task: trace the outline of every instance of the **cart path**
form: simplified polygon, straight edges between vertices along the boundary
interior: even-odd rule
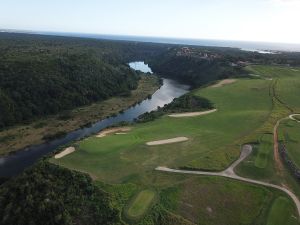
[[[298,214],[299,217],[300,215],[300,202],[296,195],[292,192],[286,188],[281,186],[265,182],[247,178],[241,177],[235,174],[234,169],[237,165],[247,157],[249,156],[252,151],[252,146],[250,145],[243,145],[241,153],[239,159],[229,166],[226,170],[219,172],[194,171],[173,169],[165,167],[158,167],[154,170],[173,173],[188,174],[200,175],[224,177],[233,179],[250,183],[261,185],[268,187],[274,188],[282,191],[289,195],[290,197],[294,202],[296,206]]]

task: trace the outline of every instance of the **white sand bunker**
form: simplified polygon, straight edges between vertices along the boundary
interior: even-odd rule
[[[69,147],[67,148],[61,152],[55,155],[54,158],[57,159],[61,158],[69,154],[74,152],[75,150],[75,148],[73,147]]]
[[[223,80],[222,80],[215,84],[210,87],[215,88],[221,87],[225,85],[233,83],[237,81],[236,79],[225,79]]]
[[[106,129],[97,134],[96,137],[104,137],[109,134],[113,133],[118,134],[127,134],[123,132],[126,132],[131,130],[131,128],[129,127],[115,127],[117,128]]]
[[[180,142],[186,141],[189,139],[186,137],[177,137],[175,138],[167,139],[155,141],[148,142],[145,144],[151,146],[155,145],[159,145],[168,144]]]
[[[181,117],[192,117],[204,115],[212,113],[217,111],[217,109],[214,109],[206,111],[193,112],[181,113],[167,115],[170,117],[180,118]]]

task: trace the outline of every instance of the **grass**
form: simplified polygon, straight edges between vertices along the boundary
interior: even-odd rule
[[[127,97],[114,97],[104,101],[83,107],[77,108],[66,114],[69,115],[65,118],[61,115],[52,116],[35,121],[30,124],[17,126],[4,130],[0,132],[0,143],[0,155],[4,155],[31,145],[38,144],[44,142],[43,138],[46,136],[53,136],[60,132],[69,132],[77,129],[89,123],[103,119],[124,109],[148,97],[149,94],[153,94],[159,86],[157,77],[147,75],[142,77],[136,90],[133,90],[131,96]]]
[[[142,190],[144,191],[139,192],[132,202],[131,203],[126,211],[126,216],[130,219],[131,219],[135,220],[140,218],[144,215],[145,215],[148,209],[149,209],[155,198],[155,192],[151,190]]]
[[[246,224],[265,225],[273,216],[271,207],[277,198],[287,198],[286,210],[279,210],[283,217],[288,218],[296,216],[294,205],[284,193],[272,189],[217,177],[202,177],[161,173],[153,170],[158,166],[166,166],[174,168],[183,168],[210,170],[222,170],[239,156],[241,145],[245,143],[255,143],[253,153],[237,169],[237,173],[243,176],[264,180],[274,183],[282,182],[274,172],[272,145],[272,130],[277,120],[289,114],[291,110],[296,110],[297,104],[290,107],[282,99],[289,88],[281,88],[289,83],[279,82],[283,79],[296,79],[297,73],[287,68],[253,66],[255,73],[259,73],[261,77],[257,79],[240,79],[235,83],[218,88],[206,88],[194,90],[192,94],[207,98],[213,102],[218,111],[208,115],[196,117],[174,118],[164,116],[152,122],[134,125],[131,131],[124,135],[110,135],[103,138],[90,137],[80,142],[78,150],[72,154],[60,159],[51,159],[52,162],[69,168],[89,173],[97,182],[104,183],[105,189],[114,194],[117,206],[129,209],[139,196],[139,190],[154,190],[159,196],[159,200],[153,208],[140,218],[139,224],[157,224],[154,217],[161,214],[162,209],[166,210],[196,224],[216,225],[221,224]],[[155,146],[147,146],[145,142],[171,138],[182,136],[190,138],[186,142]],[[297,184],[287,175],[287,181],[297,193],[299,188]],[[132,214],[143,215],[141,208],[137,202]],[[273,77],[273,80],[263,79]]]
[[[289,119],[282,122],[279,128],[280,133],[283,138],[283,140],[286,145],[288,153],[289,156],[298,167],[299,169],[300,167],[300,123],[297,122]]]
[[[266,168],[267,165],[270,158],[269,156],[272,154],[273,148],[273,135],[271,134],[263,134],[259,142],[258,153],[255,159],[254,165],[259,168]]]
[[[148,171],[152,171],[156,166],[167,166],[176,168],[185,167],[196,169],[215,170],[221,170],[225,168],[239,156],[240,146],[243,142],[244,138],[256,130],[267,119],[271,106],[271,102],[269,98],[269,81],[248,79],[242,79],[230,85],[219,88],[207,88],[194,91],[193,94],[205,97],[211,100],[215,105],[218,111],[208,115],[196,117],[176,118],[172,118],[165,116],[150,123],[140,124],[135,125],[132,130],[125,135],[111,135],[103,138],[91,137],[80,142],[79,150],[72,154],[58,160],[51,159],[54,163],[89,173],[94,177],[104,182],[115,183],[120,183],[134,178],[141,177]],[[184,136],[190,138],[186,142],[155,146],[148,146],[144,144],[149,141],[172,138],[180,136]]]
[[[298,224],[296,217],[291,215],[288,213],[291,209],[292,206],[290,200],[284,197],[278,197],[274,202],[268,216],[267,225],[291,225]]]

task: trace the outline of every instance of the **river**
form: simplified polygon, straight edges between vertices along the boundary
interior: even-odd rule
[[[147,99],[141,102],[141,103],[129,108],[122,113],[117,114],[117,115],[97,122],[88,127],[76,130],[69,133],[64,137],[39,145],[35,145],[19,151],[11,155],[3,157],[0,157],[0,177],[10,177],[18,174],[28,167],[35,163],[39,159],[58,148],[59,146],[68,144],[72,141],[78,140],[80,139],[96,133],[107,127],[123,121],[131,122],[140,115],[146,112],[149,112],[165,105],[169,103],[174,99],[188,92],[190,86],[181,84],[171,79],[167,79],[163,78],[163,85],[153,94],[151,99]],[[128,64],[132,69],[139,70],[145,73],[152,73],[151,68],[143,62],[133,62]]]

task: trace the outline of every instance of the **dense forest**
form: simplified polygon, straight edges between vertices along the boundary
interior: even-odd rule
[[[92,179],[87,175],[60,167],[47,162],[39,162],[34,166],[15,178],[11,179],[0,186],[0,224],[3,225],[49,225],[86,225],[101,224],[106,225],[119,224],[120,220],[119,211],[113,207],[111,197],[108,193],[104,192],[92,183]]]
[[[136,88],[138,83],[139,78],[138,74],[129,68],[126,63],[132,59],[142,57],[140,52],[151,57],[156,52],[160,52],[151,44],[147,45],[143,48],[139,48],[138,44],[132,43],[108,41],[104,41],[65,37],[56,37],[37,35],[14,34],[0,33],[0,129],[14,124],[31,120],[37,117],[51,114],[55,114],[63,110],[67,110],[94,102],[103,100],[111,96],[122,95],[129,95],[131,90]]]

